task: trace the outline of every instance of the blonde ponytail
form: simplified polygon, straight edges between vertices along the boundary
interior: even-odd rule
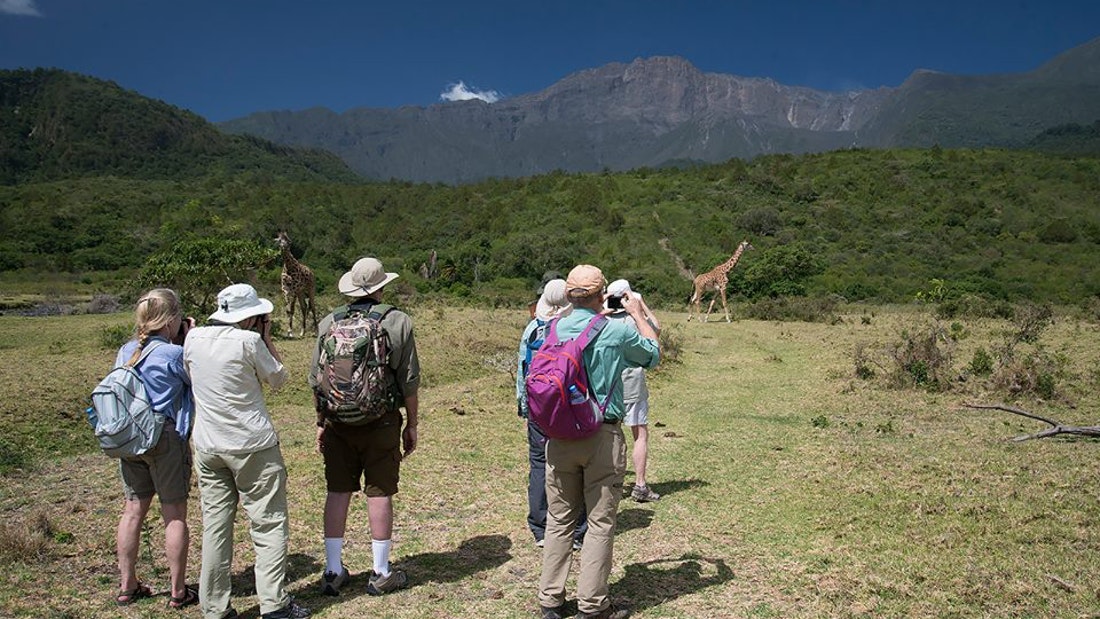
[[[130,359],[125,365],[129,366],[136,364],[151,335],[166,327],[177,317],[182,318],[182,311],[178,296],[173,290],[165,288],[157,288],[149,291],[138,300],[135,309],[135,337],[138,341],[138,345]]]

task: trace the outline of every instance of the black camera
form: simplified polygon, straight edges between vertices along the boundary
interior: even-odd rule
[[[607,298],[607,304],[608,308],[613,309],[623,309],[623,297],[619,296],[613,296]]]

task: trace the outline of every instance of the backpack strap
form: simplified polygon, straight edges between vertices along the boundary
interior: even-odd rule
[[[368,316],[380,322],[382,321],[386,314],[395,309],[395,306],[378,303],[370,307],[368,314]]]
[[[597,314],[590,321],[583,331],[574,339],[578,341],[581,348],[584,349],[599,333],[603,329],[607,322],[607,317],[601,314]],[[553,318],[547,327],[545,340],[543,345],[552,344],[557,344],[559,341],[557,334],[557,324],[561,317]]]

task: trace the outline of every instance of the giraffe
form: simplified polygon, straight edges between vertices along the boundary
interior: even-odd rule
[[[697,319],[703,295],[710,290],[717,294],[711,299],[707,313],[701,321],[707,322],[716,300],[720,296],[727,323],[731,321],[727,307],[725,290],[728,283],[728,273],[735,267],[745,249],[755,249],[748,241],[744,240],[739,245],[735,252],[728,260],[706,273],[701,274],[694,279],[694,286],[693,293],[689,302],[689,314],[687,320],[691,321],[693,306],[694,314]]]
[[[316,328],[318,323],[314,305],[315,293],[315,278],[310,268],[297,260],[290,251],[291,244],[287,233],[283,230],[275,239],[282,253],[283,268],[280,280],[288,318],[288,326],[287,333],[289,337],[293,337],[293,322],[295,307],[297,303],[301,321],[300,330],[300,336],[304,336],[307,311],[312,317],[313,328]]]

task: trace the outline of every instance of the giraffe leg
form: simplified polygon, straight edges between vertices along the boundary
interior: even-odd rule
[[[718,298],[716,296],[711,299],[706,316],[704,318],[703,322],[709,322],[709,316],[713,309],[714,305]]]
[[[315,332],[318,325],[318,320],[315,308],[315,295],[312,289],[308,293],[309,305],[309,309],[312,320],[312,326]]]
[[[296,296],[292,294],[288,294],[285,298],[286,299],[288,320],[288,326],[287,333],[288,337],[293,337],[293,321],[295,308]]]
[[[722,305],[726,320],[727,323],[731,322],[727,307],[726,293],[724,288],[720,291],[721,297]]]

